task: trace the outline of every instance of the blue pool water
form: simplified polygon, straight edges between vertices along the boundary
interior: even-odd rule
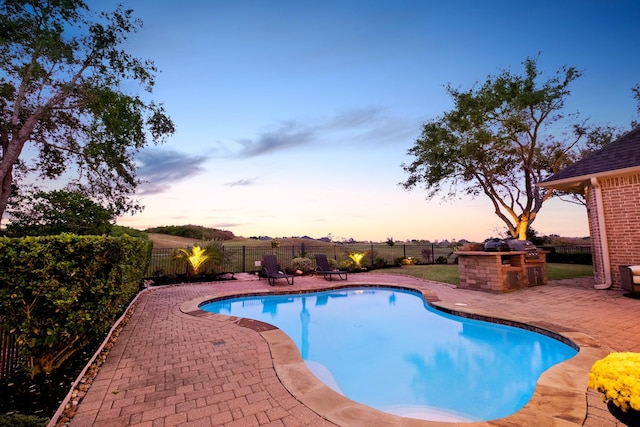
[[[425,305],[420,295],[412,292],[386,288],[350,288],[340,290],[303,294],[235,298],[208,303],[199,308],[206,311],[254,319],[273,324],[282,330],[295,342],[310,370],[327,385],[353,400],[389,413],[415,418],[450,421],[482,421],[505,417],[521,409],[530,399],[540,374],[550,367],[575,355],[576,349],[546,336],[521,329],[449,315]]]

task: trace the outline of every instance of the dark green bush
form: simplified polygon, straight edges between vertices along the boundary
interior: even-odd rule
[[[49,419],[32,415],[14,414],[9,415],[0,415],[0,427],[45,427],[49,424]]]
[[[307,257],[297,257],[292,259],[291,266],[292,271],[300,270],[304,273],[308,273],[312,272],[315,268],[315,260],[311,259]]]
[[[579,252],[573,253],[557,253],[557,252],[552,255],[550,253],[547,257],[547,262],[568,264],[593,265],[592,254],[590,253]]]
[[[130,236],[145,240],[148,240],[148,234],[143,231],[122,226],[118,225],[113,225],[109,234],[110,236],[114,237],[118,237],[126,234]]]
[[[231,240],[236,236],[230,231],[217,229],[194,225],[187,225],[175,226],[163,226],[151,228],[144,230],[148,233],[155,233],[171,235],[181,237],[205,240]]]
[[[572,264],[589,265],[593,264],[592,254],[589,252],[583,252],[579,251],[571,252],[558,252],[555,247],[541,247],[540,249],[547,252],[546,257],[546,261],[552,263]]]
[[[373,267],[378,268],[382,268],[386,267],[387,262],[385,258],[381,256],[377,256],[374,260],[373,265]]]
[[[20,353],[25,356],[32,376],[39,373],[48,373],[57,368],[74,353],[93,340],[107,332],[124,308],[139,290],[142,277],[148,262],[150,242],[130,237],[82,236],[63,234],[58,236],[15,238],[0,238],[0,326],[15,334]]]

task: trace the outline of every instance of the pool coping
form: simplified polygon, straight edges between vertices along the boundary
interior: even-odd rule
[[[486,315],[480,310],[441,301],[435,292],[406,285],[387,283],[350,282],[343,285],[337,284],[318,289],[277,288],[272,291],[234,292],[200,297],[183,303],[179,311],[192,316],[205,317],[251,329],[260,334],[270,348],[273,366],[281,383],[296,399],[325,419],[340,426],[440,427],[451,426],[481,427],[538,425],[561,426],[581,426],[587,417],[587,384],[589,370],[594,362],[608,354],[610,350],[592,337],[576,330],[540,320],[514,317],[503,318]],[[316,378],[307,367],[293,341],[280,329],[270,324],[254,320],[202,311],[199,306],[211,301],[246,296],[264,296],[278,294],[301,294],[354,287],[377,287],[392,288],[421,294],[426,304],[445,313],[519,327],[541,333],[562,341],[579,350],[575,356],[546,370],[539,378],[532,398],[521,410],[507,417],[489,421],[475,422],[454,422],[432,421],[404,417],[390,414],[356,402],[336,392]]]

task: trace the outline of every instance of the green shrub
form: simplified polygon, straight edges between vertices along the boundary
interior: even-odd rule
[[[593,265],[592,253],[588,252],[557,252],[554,247],[544,247],[539,248],[548,252],[546,256],[547,262],[556,263],[568,264],[572,264]]]
[[[396,265],[413,265],[417,264],[419,260],[417,258],[409,257],[401,257],[396,260]]]
[[[379,256],[375,258],[373,263],[373,267],[377,268],[381,268],[385,267],[387,263],[385,258],[381,256]]]
[[[436,258],[435,261],[436,264],[447,264],[448,262],[447,257],[441,256],[440,256]]]
[[[217,229],[194,225],[187,225],[175,226],[163,226],[151,228],[144,230],[148,233],[156,233],[203,240],[205,241],[210,240],[231,240],[236,236],[230,231]]]
[[[338,261],[333,258],[331,258],[327,257],[327,259],[329,266],[332,270],[338,269]]]
[[[0,427],[45,427],[49,424],[49,419],[32,415],[14,414],[9,415],[0,415]]]
[[[367,270],[368,266],[367,262],[370,259],[367,255],[370,253],[366,251],[362,252],[353,251],[348,253],[349,258],[345,260],[340,263],[340,270],[347,270],[353,272],[363,271]]]
[[[119,237],[125,234],[129,235],[129,236],[145,240],[148,240],[148,234],[145,232],[140,230],[134,229],[128,227],[117,225],[113,225],[109,234],[110,236],[115,237]]]
[[[340,261],[339,268],[342,270],[346,270],[353,271],[357,268],[354,262],[350,259],[346,259],[341,262]]]
[[[148,261],[150,243],[133,237],[81,236],[63,234],[58,236],[15,238],[0,238],[0,311],[3,315],[0,319],[0,326],[14,333],[21,354],[26,357],[31,375],[50,372],[58,367],[74,353],[108,331],[123,309],[137,293]]]
[[[292,259],[291,265],[291,269],[295,272],[296,270],[300,270],[304,273],[309,273],[315,269],[315,260],[305,257],[297,257]]]

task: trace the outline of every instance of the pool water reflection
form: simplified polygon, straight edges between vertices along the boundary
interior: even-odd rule
[[[352,288],[306,294],[247,297],[216,301],[200,306],[202,310],[258,320],[272,324],[284,331],[295,343],[310,370],[327,385],[353,400],[384,411],[404,416],[433,420],[460,421],[481,421],[505,417],[521,409],[531,397],[540,374],[550,367],[575,355],[577,351],[565,344],[543,335],[516,328],[448,315],[426,305],[419,294],[403,290],[383,288]]]

